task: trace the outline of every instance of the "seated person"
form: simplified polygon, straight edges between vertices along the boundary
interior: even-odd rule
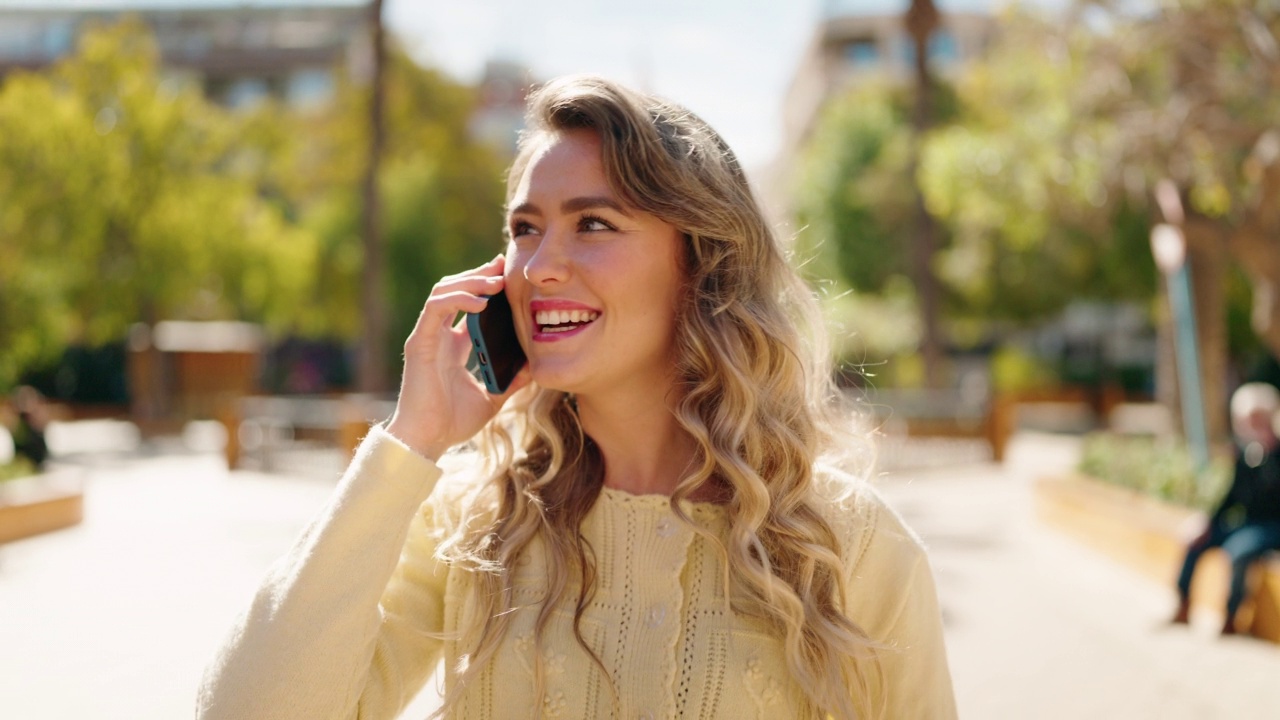
[[[1231,401],[1232,426],[1238,445],[1233,480],[1229,490],[1209,519],[1207,528],[1190,543],[1177,584],[1179,602],[1173,623],[1188,623],[1190,587],[1196,564],[1203,553],[1212,547],[1221,547],[1232,560],[1232,577],[1222,634],[1236,634],[1235,616],[1245,596],[1248,569],[1253,562],[1270,549],[1280,549],[1280,443],[1275,426],[1280,405],[1280,391],[1267,383],[1251,383],[1241,386],[1233,395]]]
[[[13,405],[17,415],[17,424],[12,430],[15,458],[26,458],[38,469],[43,466],[49,454],[44,432],[46,423],[43,398],[37,390],[29,386],[19,386],[14,394]]]

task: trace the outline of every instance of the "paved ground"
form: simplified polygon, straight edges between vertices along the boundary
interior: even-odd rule
[[[974,719],[1269,720],[1280,718],[1280,647],[1248,638],[1217,638],[1220,617],[1196,616],[1192,628],[1173,628],[1163,623],[1173,610],[1172,589],[1151,582],[1035,522],[1030,509],[1030,480],[1046,468],[1069,466],[1074,458],[1073,443],[1045,436],[1017,440],[1004,466],[972,465],[883,481],[884,492],[929,545],[937,576],[961,717]]]
[[[332,486],[332,474],[312,472],[312,477],[224,472],[216,455],[172,451],[99,458],[85,468],[87,519],[81,527],[0,547],[0,717],[13,720],[79,719],[166,720],[190,717],[195,684],[205,661],[265,569],[324,500]],[[1072,442],[1045,436],[1022,436],[1004,466],[978,463],[892,475],[879,482],[884,492],[929,544],[937,571],[961,716],[972,719],[1270,719],[1280,717],[1280,648],[1247,639],[1218,640],[1212,632],[1217,618],[1201,617],[1191,629],[1167,629],[1160,624],[1171,608],[1169,592],[1036,525],[1029,513],[1028,479],[1040,471],[1072,461]],[[424,718],[433,702],[428,695],[404,717]]]

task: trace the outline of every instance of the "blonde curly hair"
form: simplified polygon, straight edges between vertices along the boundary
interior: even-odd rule
[[[843,612],[846,591],[840,543],[820,512],[815,463],[831,446],[847,416],[836,400],[825,336],[812,294],[794,272],[752,194],[741,166],[720,136],[687,109],[595,77],[576,76],[549,82],[529,97],[526,129],[508,178],[508,201],[540,143],[556,133],[588,128],[600,137],[605,176],[623,202],[678,227],[684,238],[685,288],[676,320],[676,420],[697,443],[696,461],[670,497],[671,511],[720,549],[733,611],[770,621],[784,642],[786,660],[812,714],[845,719],[878,716],[872,698],[882,694],[874,643]],[[446,696],[442,716],[495,654],[509,626],[514,603],[513,568],[536,538],[546,547],[549,584],[534,627],[539,659],[545,630],[556,608],[572,603],[576,641],[608,678],[608,671],[582,638],[579,622],[593,595],[596,567],[579,527],[602,491],[604,471],[601,455],[580,425],[573,399],[560,391],[531,386],[518,393],[477,438],[488,478],[467,498],[439,550],[442,558],[472,571],[475,622],[461,633],[471,652],[459,662],[457,686]],[[728,538],[715,537],[693,523],[679,503],[708,484],[727,499]],[[545,681],[540,661],[534,677],[539,697]]]

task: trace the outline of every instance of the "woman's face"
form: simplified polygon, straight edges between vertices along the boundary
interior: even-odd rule
[[[634,387],[662,393],[671,374],[676,309],[682,282],[680,262],[683,240],[677,228],[651,215],[624,205],[611,189],[603,171],[599,138],[589,129],[548,134],[532,156],[512,196],[507,221],[511,236],[506,253],[506,291],[514,311],[517,333],[528,358],[535,383],[584,396]]]

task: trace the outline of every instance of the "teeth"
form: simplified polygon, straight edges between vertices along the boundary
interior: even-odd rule
[[[583,323],[593,321],[599,317],[599,313],[587,310],[573,309],[575,310],[546,310],[535,312],[535,322],[541,326],[555,326],[573,323]]]

